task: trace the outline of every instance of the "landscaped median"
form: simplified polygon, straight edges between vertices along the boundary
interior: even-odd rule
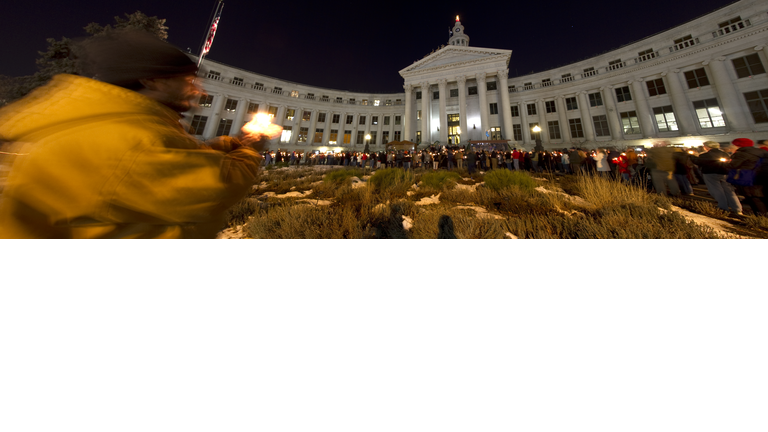
[[[644,189],[599,177],[571,176],[536,179],[526,173],[500,169],[469,176],[465,170],[414,171],[392,168],[373,171],[353,168],[320,169],[311,167],[269,170],[249,196],[229,210],[229,229],[221,234],[220,238],[317,239],[338,239],[347,238],[370,239],[386,238],[417,239],[453,238],[466,239],[574,239],[692,239],[753,237],[768,238],[768,222],[758,218],[740,223],[713,222],[704,215],[693,216],[674,206],[668,198],[649,193]]]

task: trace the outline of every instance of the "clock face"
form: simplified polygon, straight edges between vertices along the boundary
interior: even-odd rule
[[[459,33],[461,30],[462,29],[458,28],[454,31],[457,33]]]

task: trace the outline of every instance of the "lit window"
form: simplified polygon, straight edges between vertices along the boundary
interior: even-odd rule
[[[723,127],[726,126],[723,115],[718,104],[717,99],[714,98],[705,100],[692,102],[698,118],[700,125],[703,128]]]
[[[308,132],[308,128],[304,127],[301,127],[299,133],[297,142],[305,143],[307,140]]]
[[[200,97],[199,103],[200,107],[211,107],[212,105],[213,100],[213,96],[209,95],[205,95]]]
[[[294,119],[295,115],[295,109],[287,109],[286,111],[286,115],[285,119],[291,121]]]
[[[302,116],[302,120],[305,121],[309,121],[311,118],[311,111],[303,111]]]
[[[225,106],[225,110],[229,112],[235,112],[238,104],[238,101],[233,99],[227,99]]]
[[[622,122],[624,133],[628,135],[641,133],[637,116],[636,111],[629,111],[620,113]]]
[[[249,103],[247,111],[248,114],[252,114],[258,112],[259,106],[259,104],[257,103]]]
[[[285,126],[283,129],[280,142],[283,143],[289,143],[291,139],[292,131],[292,127],[290,126]]]
[[[294,90],[295,91],[291,91],[290,96],[291,97],[298,98],[299,96],[299,92]]]
[[[657,107],[653,108],[653,111],[659,131],[661,132],[674,131],[678,131],[678,126],[673,111],[672,106],[665,106],[663,107]]]
[[[379,106],[380,106],[381,101],[377,99],[375,100],[374,101],[374,106],[378,107]]]

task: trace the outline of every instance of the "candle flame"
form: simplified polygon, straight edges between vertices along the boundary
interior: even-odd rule
[[[271,123],[272,117],[274,116],[264,113],[259,113],[254,116],[253,120],[242,127],[243,132],[250,135],[265,135],[272,139],[278,137],[282,131],[282,127]]]
[[[459,15],[456,16],[456,21],[459,22],[460,20],[459,19]]]

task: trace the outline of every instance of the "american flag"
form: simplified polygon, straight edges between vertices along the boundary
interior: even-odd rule
[[[220,18],[221,12],[219,11],[213,21],[207,38],[203,50],[203,55],[205,55],[209,52],[213,42],[218,25]]]

